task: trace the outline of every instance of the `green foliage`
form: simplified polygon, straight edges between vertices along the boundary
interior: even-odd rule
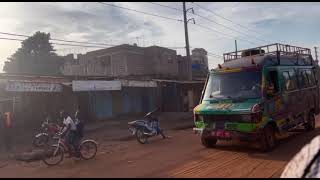
[[[25,74],[32,74],[53,75],[59,75],[61,74],[59,69],[63,62],[62,58],[57,55],[54,51],[53,46],[49,43],[50,37],[50,33],[44,33],[38,31],[32,36],[28,38],[21,43],[21,47],[12,55],[8,59],[5,63],[3,70],[8,73]]]

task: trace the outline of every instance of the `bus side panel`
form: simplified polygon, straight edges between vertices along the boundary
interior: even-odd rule
[[[320,113],[320,95],[319,80],[320,80],[318,74],[320,74],[319,66],[317,69],[316,67],[313,71],[314,76],[316,81],[316,87],[314,91],[314,93],[315,113],[316,115]]]

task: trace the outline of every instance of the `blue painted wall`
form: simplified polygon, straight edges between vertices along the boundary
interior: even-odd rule
[[[94,113],[94,116],[99,119],[104,119],[112,117],[117,115],[135,113],[143,113],[148,112],[156,108],[157,104],[157,88],[153,88],[131,87],[123,87],[120,93],[121,98],[116,98],[118,99],[112,97],[112,93],[109,91],[101,91],[93,92],[89,93],[90,99],[90,104],[91,112]],[[121,104],[117,106],[113,106],[114,101],[121,101],[116,103]],[[118,107],[122,109],[112,109],[114,107]],[[118,112],[116,114],[112,112]]]
[[[148,88],[132,87],[122,88],[123,106],[123,113],[136,113],[147,112],[155,108],[156,106],[156,100],[157,96],[156,92],[156,88]]]
[[[98,91],[94,92],[91,92],[90,95],[90,101],[92,112],[94,113],[95,117],[99,119],[103,119],[107,118],[112,117],[112,96],[110,92],[108,91]]]

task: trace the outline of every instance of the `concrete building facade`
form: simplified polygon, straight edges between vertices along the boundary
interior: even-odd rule
[[[140,47],[133,45],[125,44],[113,47],[89,52],[85,54],[79,54],[76,59],[66,56],[65,63],[62,69],[62,73],[67,76],[104,76],[113,77],[142,76],[147,77],[147,76],[159,78],[176,78],[178,75],[178,65],[176,51],[166,48],[156,46],[144,47]]]
[[[192,50],[191,60],[192,62],[192,73],[193,77],[201,77],[206,76],[209,70],[208,67],[208,61],[207,52],[205,49],[201,48],[196,48]]]

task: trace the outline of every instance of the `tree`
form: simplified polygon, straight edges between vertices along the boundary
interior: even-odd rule
[[[8,73],[25,74],[33,74],[54,75],[60,75],[60,67],[63,62],[62,58],[55,53],[53,47],[49,42],[50,38],[50,33],[46,33],[38,31],[32,36],[21,42],[21,47],[12,55],[11,55],[5,63],[3,70]]]

